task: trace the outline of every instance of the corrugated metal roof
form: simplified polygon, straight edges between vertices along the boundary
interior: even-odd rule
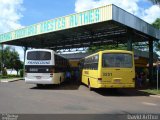
[[[160,39],[160,30],[159,30],[155,28],[150,24],[130,13],[114,5],[113,6],[112,20],[116,21],[120,23],[136,30],[146,34],[155,38],[156,39]]]
[[[85,57],[90,55],[92,53],[74,53],[72,54],[60,54],[63,56],[68,59],[76,59],[74,60],[78,59],[79,60]]]
[[[60,54],[63,56],[68,59],[79,60],[83,58],[92,54],[94,53],[74,53],[72,54]],[[140,57],[149,58],[149,52],[148,51],[144,51],[138,50],[135,49],[134,51],[134,55]],[[154,53],[153,56],[154,60],[157,60],[158,59],[158,55]]]

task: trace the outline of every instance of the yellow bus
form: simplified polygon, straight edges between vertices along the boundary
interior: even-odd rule
[[[129,51],[121,50],[104,50],[106,51],[101,51],[86,57],[80,61],[81,74],[81,82],[87,85],[90,89],[91,90],[93,88],[134,88],[135,86],[135,71],[134,60],[134,56],[133,52]]]

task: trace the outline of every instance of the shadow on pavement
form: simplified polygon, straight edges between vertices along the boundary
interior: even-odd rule
[[[34,86],[36,87],[29,88],[31,89],[44,90],[77,90],[79,88],[80,84],[76,82],[64,82],[59,85],[54,84],[52,85],[44,85],[40,87]]]
[[[155,95],[153,94],[148,93],[146,92],[138,90],[140,89],[132,88],[125,88],[127,89],[123,88],[122,89],[110,88],[102,88],[104,89],[100,88],[102,89],[93,89],[93,93],[94,92],[100,95],[105,96],[120,96],[118,97],[125,96],[123,97],[127,96],[125,97],[130,96],[146,96]],[[69,82],[64,82],[60,85],[46,85],[39,87],[36,86],[29,89],[40,90],[78,90],[81,84],[80,82],[71,81]]]
[[[123,96],[125,97],[126,96],[147,96],[154,95],[143,91],[141,91],[137,89],[111,89],[107,88],[109,89],[95,89],[94,91],[99,94],[105,96],[120,96],[118,97]]]

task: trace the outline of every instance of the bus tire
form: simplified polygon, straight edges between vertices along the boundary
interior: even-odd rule
[[[88,80],[88,87],[91,92],[93,89],[90,84],[89,78]]]

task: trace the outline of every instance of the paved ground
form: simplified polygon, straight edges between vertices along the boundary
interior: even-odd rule
[[[24,81],[16,81],[14,82],[4,83],[0,83],[0,113],[25,113],[29,114],[30,113],[34,114],[38,113],[40,114],[45,113],[43,114],[50,113],[85,113],[85,114],[92,113],[110,113],[114,114],[121,113],[160,113],[160,98],[150,97],[149,96],[149,95],[145,93],[132,90],[123,90],[113,91],[106,89],[91,91],[89,91],[87,87],[83,85],[65,85],[65,84],[60,87],[61,86],[49,86],[42,89],[37,88],[33,85],[25,84]]]

